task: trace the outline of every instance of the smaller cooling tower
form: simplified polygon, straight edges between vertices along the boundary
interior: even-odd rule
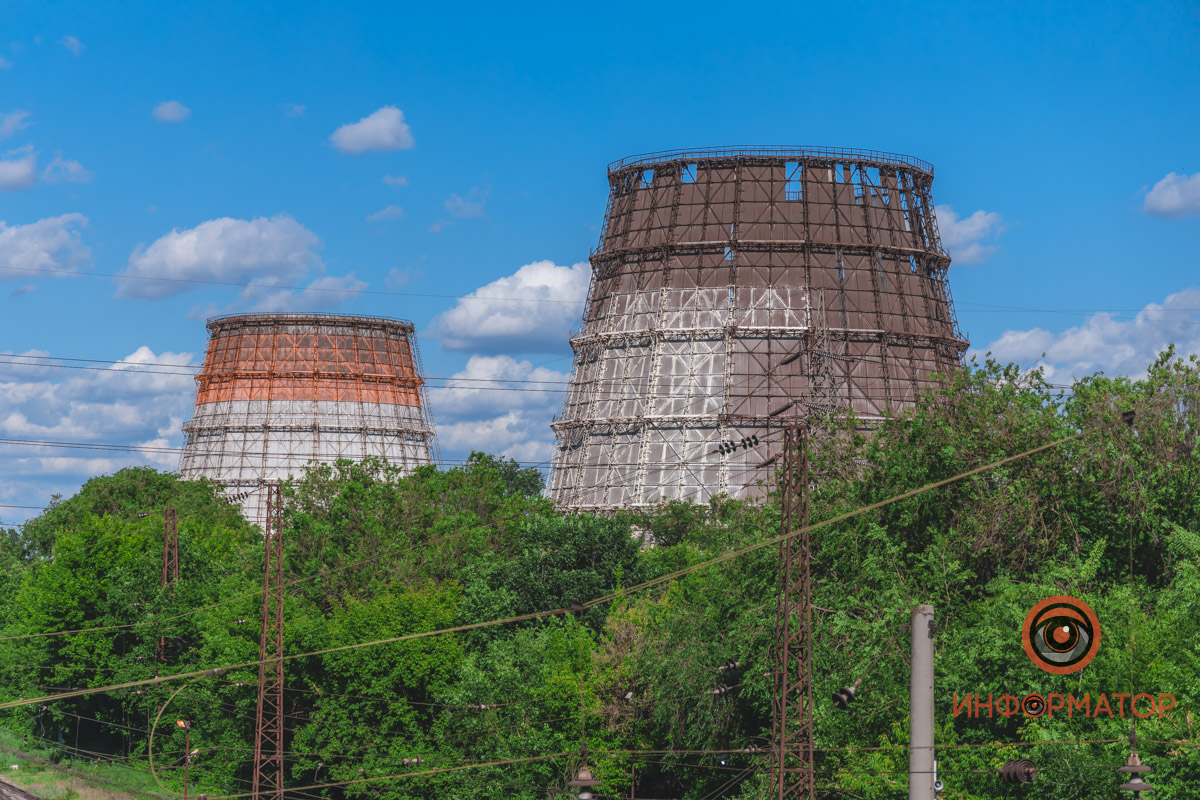
[[[182,426],[187,438],[180,469],[184,478],[207,477],[225,485],[226,497],[241,504],[247,520],[261,524],[265,514],[265,483],[301,475],[306,464],[379,456],[407,471],[432,462],[436,456],[436,441],[427,407],[413,325],[407,321],[376,317],[304,314],[243,314],[211,318],[207,324],[209,339],[192,420]]]

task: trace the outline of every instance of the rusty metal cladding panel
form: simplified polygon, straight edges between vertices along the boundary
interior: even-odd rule
[[[780,451],[783,429],[823,407],[852,407],[867,424],[912,404],[931,374],[959,366],[967,345],[958,329],[945,277],[950,261],[939,241],[931,194],[933,166],[913,157],[872,151],[829,148],[765,147],[665,152],[630,158],[609,166],[610,194],[600,242],[591,257],[593,280],[581,327],[572,341],[575,359],[564,409],[553,424],[557,439],[549,492],[562,507],[580,509],[642,507],[666,500],[704,501],[717,493],[749,498],[761,493]]]
[[[180,469],[185,478],[208,477],[224,485],[227,498],[240,502],[249,521],[262,523],[267,484],[300,475],[307,464],[377,456],[409,470],[436,459],[436,443],[426,401],[413,325],[409,322],[375,317],[301,314],[247,314],[212,318],[208,323],[209,339],[203,368],[197,379],[197,398],[193,418],[182,427],[188,437]]]

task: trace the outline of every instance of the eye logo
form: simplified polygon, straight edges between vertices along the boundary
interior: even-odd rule
[[[1091,662],[1099,648],[1101,637],[1101,628],[1096,614],[1086,603],[1071,596],[1059,595],[1044,599],[1031,609],[1024,620],[1022,631],[1022,642],[1025,652],[1034,664],[1044,671],[1054,674],[1070,674],[1081,670]]]

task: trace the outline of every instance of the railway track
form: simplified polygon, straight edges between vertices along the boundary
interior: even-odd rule
[[[42,800],[39,796],[32,793],[12,782],[0,776],[0,800]]]

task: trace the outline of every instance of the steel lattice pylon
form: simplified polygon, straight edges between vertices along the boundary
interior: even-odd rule
[[[161,585],[164,589],[178,581],[179,577],[178,542],[177,509],[172,507],[164,508],[163,564],[162,568]],[[166,662],[166,654],[165,637],[160,635],[157,650],[157,662],[161,664]]]
[[[788,427],[784,432],[783,467],[780,475],[782,512],[781,534],[787,537],[781,544],[779,565],[773,739],[772,800],[813,797],[812,670],[810,604],[810,543],[808,531],[808,466],[806,448],[807,425]]]
[[[260,651],[253,780],[252,784],[253,800],[268,798],[283,799],[283,758],[284,746],[283,669],[282,558],[282,496],[280,483],[271,483],[267,488],[265,539],[265,563]]]

